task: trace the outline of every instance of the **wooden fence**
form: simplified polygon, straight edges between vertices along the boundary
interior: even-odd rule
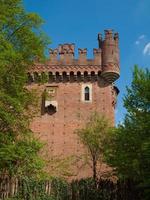
[[[14,178],[6,177],[4,178],[0,178],[0,200],[5,200],[5,199],[13,197],[17,195],[18,193],[18,192],[22,191],[23,185],[23,181],[18,179],[19,178]],[[51,195],[51,185],[52,181],[44,181],[43,186],[42,184],[43,191],[45,194],[50,195]],[[36,191],[35,189],[34,197],[36,197],[37,194],[38,196],[38,190]]]
[[[5,178],[0,178],[0,199],[7,199],[7,198],[15,196],[16,193],[17,195],[18,187],[18,180],[19,179],[15,178],[3,177]]]
[[[17,199],[21,199],[27,200],[34,199],[41,199],[41,200],[50,198],[47,198],[52,196],[60,200],[141,200],[141,194],[137,189],[133,183],[133,182],[128,181],[126,182],[122,182],[118,181],[117,183],[113,183],[112,181],[108,180],[101,180],[97,181],[96,186],[95,183],[92,179],[84,179],[77,181],[72,181],[72,183],[63,182],[55,180],[37,182],[36,180],[34,183],[29,180],[20,180],[16,178],[12,178],[6,177],[2,179],[0,179],[0,200],[5,200],[8,198],[14,197],[18,195],[18,193],[22,197]]]

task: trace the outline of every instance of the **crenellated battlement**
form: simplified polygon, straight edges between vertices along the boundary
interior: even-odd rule
[[[119,37],[118,33],[114,33],[113,30],[109,29],[111,30],[105,30],[104,33],[105,31],[105,36],[104,40],[106,41],[107,39],[107,41],[111,40],[115,42],[119,39]],[[101,34],[100,33],[100,35],[101,35]]]
[[[98,48],[99,49],[94,48],[93,51],[94,58],[92,59],[88,59],[87,56],[87,48],[78,48],[78,58],[76,59],[74,55],[75,49],[75,45],[73,44],[61,44],[63,45],[59,45],[59,47],[55,49],[51,49],[49,50],[50,58],[48,62],[48,64],[64,65],[66,64],[75,65],[73,64],[80,65],[101,65],[101,60],[102,50]]]
[[[119,38],[118,33],[113,33],[113,30],[105,30],[104,33],[104,39],[101,33],[98,34],[98,47],[100,47],[96,49],[95,47],[93,50],[93,55],[94,55],[93,59],[90,59],[90,63],[88,58],[87,60],[87,48],[78,48],[78,59],[75,59],[74,55],[75,49],[75,45],[74,43],[68,44],[70,43],[60,44],[58,48],[53,50],[51,48],[50,51],[50,57],[49,64],[52,63],[54,64],[54,62],[57,64],[75,64],[73,63],[85,65],[88,64],[92,64],[101,65],[106,62],[108,57],[111,57],[111,62],[119,62],[119,58],[118,56],[118,60],[114,61],[114,56],[112,56],[113,52],[115,55],[116,51],[118,54],[118,42]],[[109,47],[111,50],[106,49],[106,47]],[[105,55],[105,58],[104,56],[102,60],[102,55]],[[110,47],[111,45],[111,49]]]
[[[76,60],[75,55],[75,44],[73,43],[69,43],[61,44],[55,49],[50,49],[49,51],[50,55],[49,60],[45,63],[47,64],[41,64],[37,62],[36,62],[34,67],[31,69],[29,73],[40,72],[38,73],[44,72],[49,73],[50,71],[53,75],[54,74],[59,71],[59,74],[63,74],[63,72],[67,72],[65,73],[68,74],[72,71],[75,75],[78,71],[83,75],[86,70],[89,75],[92,71],[96,74],[101,73],[101,76],[111,83],[115,81],[119,76],[120,71],[119,66],[119,49],[118,45],[119,37],[118,33],[114,33],[113,30],[105,30],[104,33],[104,39],[101,33],[98,34],[98,48],[94,48],[93,51],[93,59],[87,59],[87,48],[78,48],[78,57]]]

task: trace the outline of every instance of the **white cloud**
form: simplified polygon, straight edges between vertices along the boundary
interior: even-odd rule
[[[140,35],[138,39],[141,40],[145,38],[145,35],[143,33],[141,36]]]
[[[138,40],[134,43],[137,45],[141,44],[140,43]]]
[[[135,42],[136,45],[139,45],[142,41],[143,40],[144,40],[146,36],[147,35],[143,34],[142,35],[141,34]]]
[[[146,55],[150,55],[150,42],[146,44],[143,50],[143,54]]]

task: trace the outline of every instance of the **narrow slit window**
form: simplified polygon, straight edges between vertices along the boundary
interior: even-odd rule
[[[89,87],[85,87],[84,96],[85,94],[85,101],[89,101],[90,99],[90,91]]]

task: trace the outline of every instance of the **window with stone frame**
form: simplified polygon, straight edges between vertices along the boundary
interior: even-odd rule
[[[82,85],[82,89],[81,98],[82,102],[92,102],[92,84],[84,84]]]
[[[89,101],[90,99],[90,89],[87,85],[84,90],[84,99],[85,101]]]

